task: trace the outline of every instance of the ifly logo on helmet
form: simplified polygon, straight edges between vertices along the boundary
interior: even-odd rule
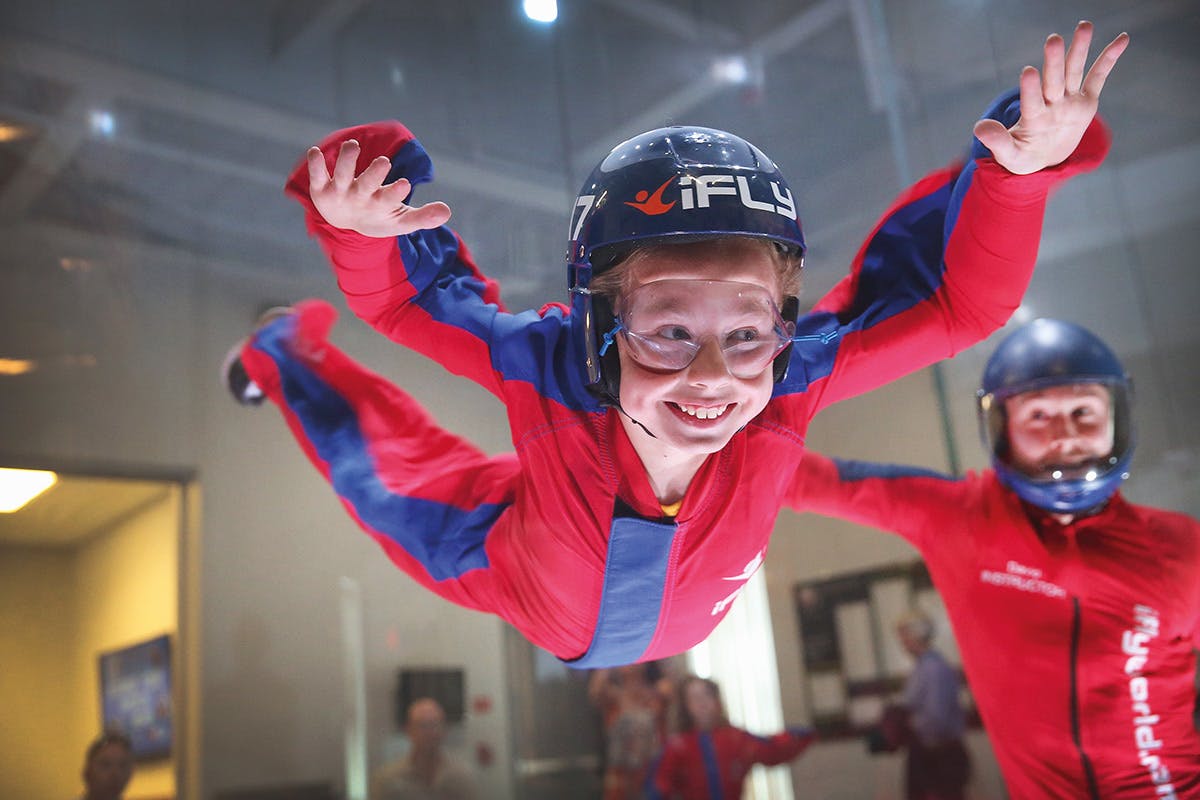
[[[744,175],[715,173],[699,175],[687,175],[679,177],[680,196],[678,201],[683,211],[710,207],[712,199],[724,196],[737,198],[743,206],[749,209],[776,213],[794,220],[797,216],[794,200],[791,192],[775,181],[769,181],[774,202],[752,196],[749,178]],[[625,201],[625,204],[648,215],[660,215],[672,209],[677,201],[664,202],[662,195],[673,178],[665,182],[652,193],[642,190],[635,195],[634,201]]]
[[[673,176],[662,183],[652,194],[643,189],[637,192],[635,196],[635,201],[625,201],[625,204],[651,216],[656,216],[665,213],[675,206],[677,201],[673,200],[668,203],[664,202],[662,196],[664,191],[674,178]]]
[[[651,192],[645,189],[637,191],[633,200],[624,201],[625,204],[649,216],[658,216],[671,211],[678,202],[681,212],[709,208],[713,198],[728,197],[735,198],[747,209],[776,213],[792,220],[798,219],[792,192],[777,181],[768,181],[773,197],[769,199],[752,197],[750,182],[746,175],[715,173],[700,175],[686,175],[678,178],[679,198],[668,201],[662,196],[675,178],[670,178]],[[572,227],[571,240],[577,239],[585,221],[596,200],[596,195],[583,195],[577,198],[576,204],[579,214]]]

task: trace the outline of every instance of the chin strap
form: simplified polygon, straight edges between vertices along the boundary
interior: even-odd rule
[[[613,405],[619,412],[625,416],[632,422],[643,430],[648,435],[652,438],[659,438],[643,424],[627,413],[620,404],[619,401],[614,399]]]
[[[1098,514],[1105,510],[1111,498],[1106,498],[1099,503],[1084,510],[1073,512],[1067,512],[1044,508],[1025,500],[1021,501],[1026,510],[1026,514],[1037,524],[1037,520],[1052,519],[1060,525],[1069,525]],[[1070,517],[1070,521],[1064,524],[1060,521],[1059,517]]]

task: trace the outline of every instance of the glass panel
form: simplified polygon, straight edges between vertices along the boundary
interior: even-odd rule
[[[555,800],[566,797],[586,799],[600,797],[603,744],[603,732],[598,714],[589,701],[587,691],[589,672],[567,668],[556,658],[531,644],[512,629],[506,629],[505,641],[512,713],[512,751],[514,759],[514,796],[534,800]]]

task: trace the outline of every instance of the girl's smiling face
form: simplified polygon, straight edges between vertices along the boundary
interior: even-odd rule
[[[749,375],[746,365],[762,363],[763,359],[742,358],[746,340],[772,334],[765,328],[774,324],[779,293],[776,263],[761,242],[732,238],[718,242],[709,241],[658,248],[630,264],[629,292],[616,300],[617,314],[622,314],[623,300],[637,300],[638,289],[655,283],[651,290],[662,300],[632,315],[630,332],[650,340],[686,339],[699,345],[691,362],[678,369],[648,366],[657,362],[623,336],[615,337],[621,368],[620,399],[624,412],[654,434],[652,439],[631,426],[625,426],[642,456],[645,446],[666,457],[709,455],[722,449],[733,435],[764,409],[772,394],[774,380],[769,357],[758,371]]]

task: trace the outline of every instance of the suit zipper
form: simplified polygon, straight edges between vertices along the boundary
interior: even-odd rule
[[[1085,777],[1087,781],[1089,796],[1093,800],[1101,800],[1092,764],[1082,745],[1077,677],[1078,653],[1081,625],[1080,605],[1078,597],[1072,596],[1073,611],[1070,653],[1070,712],[1073,741],[1078,752]]]

